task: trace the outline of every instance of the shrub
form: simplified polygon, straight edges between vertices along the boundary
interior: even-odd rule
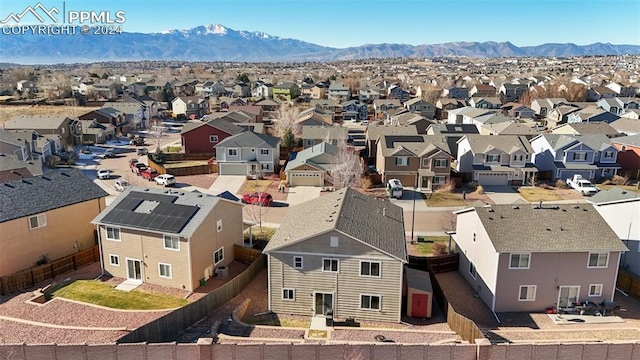
[[[485,193],[484,192],[483,186],[479,185],[478,185],[475,190],[475,194],[476,193],[481,195]]]
[[[453,180],[449,180],[449,181],[435,191],[435,192],[440,193],[450,193],[454,191],[455,189],[455,183]]]
[[[625,176],[614,175],[611,180],[611,184],[612,183],[615,185],[625,185],[629,182],[629,178]]]
[[[561,189],[567,189],[568,187],[566,183],[563,180],[559,179],[558,179],[555,184],[555,187]]]
[[[611,180],[604,180],[606,181],[602,182],[602,185],[609,185],[614,184],[615,186],[615,183]]]
[[[369,176],[362,176],[361,179],[360,184],[362,188],[362,189],[367,190],[373,187],[373,182]]]
[[[435,242],[432,247],[433,255],[439,256],[437,255],[446,255],[447,253],[447,245],[443,243],[439,242]]]
[[[554,188],[550,185],[546,183],[542,183],[538,186],[541,188],[546,190],[550,190]]]

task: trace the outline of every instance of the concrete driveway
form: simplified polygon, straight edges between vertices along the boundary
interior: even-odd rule
[[[415,212],[427,212],[428,208],[421,194],[416,191],[412,188],[405,187],[403,191],[403,195],[401,199],[390,198],[389,200],[391,203],[401,207],[405,211],[413,211],[414,201],[415,196]]]
[[[320,197],[320,193],[321,187],[304,186],[298,186],[294,187],[288,187],[287,203],[292,206]]]
[[[237,196],[240,189],[246,180],[246,176],[228,175],[220,175],[211,186],[209,189],[209,193],[217,195],[225,191],[228,191]]]
[[[511,204],[515,202],[520,202],[523,200],[519,193],[510,186],[484,186],[483,188],[486,195],[496,204]]]

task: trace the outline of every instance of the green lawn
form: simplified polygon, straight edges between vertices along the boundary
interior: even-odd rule
[[[640,190],[637,186],[623,185],[606,185],[598,184],[595,186],[601,190],[608,190],[612,188],[621,188],[625,190],[635,192],[639,192],[640,194]]]
[[[251,317],[247,319],[243,319],[243,321],[249,324],[257,325],[276,326],[286,327],[303,328],[308,328],[310,325],[310,320],[279,319],[256,319]]]
[[[91,280],[77,280],[53,292],[53,296],[117,309],[130,310],[153,310],[177,308],[188,304],[187,300],[180,298],[151,293],[135,290],[127,292],[116,290],[110,285]]]
[[[170,162],[164,163],[163,165],[166,169],[173,168],[179,168],[197,166],[206,165],[209,163],[205,160],[194,160],[192,161]]]
[[[465,206],[466,204],[464,200],[462,199],[462,195],[457,193],[443,192],[435,192],[435,193],[428,195],[426,201],[427,206],[432,207],[448,207]]]
[[[415,247],[418,253],[424,255],[429,255],[433,254],[433,245],[436,243],[442,243],[446,246],[448,246],[449,238],[448,236],[426,236],[425,239],[429,242],[417,242],[411,246]]]
[[[529,202],[548,201],[554,201],[561,200],[561,197],[556,194],[553,190],[536,187],[521,187],[517,189],[520,195],[520,196]]]
[[[260,232],[260,228],[259,225],[254,225],[252,228],[252,233],[253,239],[258,240],[262,240],[269,241],[274,234],[277,229],[263,226],[262,228],[262,232]],[[247,240],[249,239],[249,229],[247,229],[244,233],[244,239]]]

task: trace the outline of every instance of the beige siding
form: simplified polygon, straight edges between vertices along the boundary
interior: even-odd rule
[[[0,223],[0,276],[14,273],[33,266],[45,255],[51,260],[61,258],[91,247],[95,245],[95,227],[90,223],[105,207],[105,200],[101,198],[56,209],[45,212],[46,226],[35,229],[29,229],[29,217],[25,217]]]

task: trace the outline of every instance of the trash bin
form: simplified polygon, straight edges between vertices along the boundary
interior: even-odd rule
[[[200,286],[205,286],[206,284],[206,280],[205,278],[201,278],[199,282]]]
[[[334,311],[330,310],[325,313],[326,317],[326,326],[329,327],[333,327],[334,322],[333,319],[333,312]]]

